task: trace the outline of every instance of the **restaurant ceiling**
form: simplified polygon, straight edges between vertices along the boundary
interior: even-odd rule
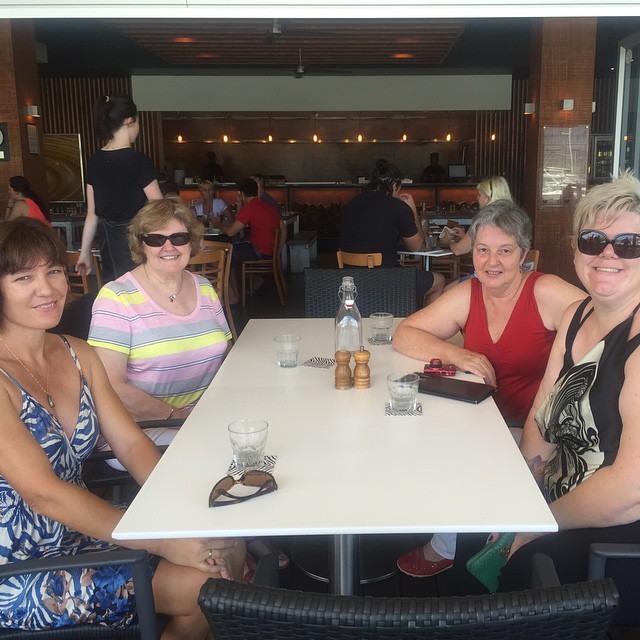
[[[116,71],[154,73],[164,73],[168,70],[201,74],[295,74],[302,54],[303,75],[388,73],[410,75],[482,68],[508,72],[525,78],[528,74],[530,40],[532,20],[527,18],[481,19],[355,19],[349,20],[329,19],[317,20],[289,19],[147,19],[35,19],[37,40],[47,47],[48,62],[40,66],[41,73],[49,74]],[[597,75],[615,65],[617,40],[640,29],[640,17],[598,18]]]

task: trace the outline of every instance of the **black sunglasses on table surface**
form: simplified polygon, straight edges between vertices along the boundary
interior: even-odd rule
[[[147,233],[142,236],[142,240],[147,246],[154,247],[161,247],[165,244],[167,240],[174,246],[184,246],[190,242],[190,234],[187,232],[180,232],[169,235],[169,236],[157,233]]]
[[[238,480],[230,475],[224,477],[215,484],[209,496],[209,507],[216,507],[239,503],[275,491],[278,487],[275,479],[272,474],[265,471],[254,470],[245,472]],[[258,487],[254,493],[239,496],[233,495],[230,491],[234,486],[238,484],[249,487]]]
[[[603,232],[589,229],[584,229],[578,233],[577,240],[578,250],[585,255],[596,256],[601,254],[610,243],[616,256],[623,259],[633,259],[640,258],[640,234],[636,233],[622,233],[617,235],[610,239]]]

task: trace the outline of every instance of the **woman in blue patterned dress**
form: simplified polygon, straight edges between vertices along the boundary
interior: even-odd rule
[[[82,464],[92,451],[100,433],[108,440],[117,457],[141,485],[159,460],[159,452],[131,418],[110,385],[100,360],[86,342],[45,332],[60,320],[67,291],[64,249],[54,233],[36,220],[22,219],[0,224],[0,416],[0,527],[0,563],[110,549],[116,545],[111,535],[123,512],[88,492],[81,478]],[[133,613],[131,576],[126,568],[86,569],[35,574],[6,580],[0,584],[0,627],[39,629],[84,622],[121,626],[130,623]],[[156,610],[170,617],[162,638],[206,638],[210,633],[196,602],[200,586],[209,577],[229,578],[241,575],[244,559],[244,542],[234,539],[128,541],[124,546],[147,549],[157,561],[153,582]]]

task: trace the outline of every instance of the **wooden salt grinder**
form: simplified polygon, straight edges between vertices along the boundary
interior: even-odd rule
[[[360,351],[355,351],[354,356],[356,363],[354,370],[354,385],[356,389],[365,389],[370,387],[370,369],[368,364],[370,357],[370,351],[361,348]]]
[[[335,354],[336,363],[335,376],[335,388],[339,390],[344,390],[352,388],[352,379],[350,365],[351,353],[348,351],[337,351]]]

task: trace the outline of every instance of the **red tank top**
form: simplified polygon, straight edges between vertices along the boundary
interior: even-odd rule
[[[543,274],[535,271],[527,277],[520,295],[504,330],[498,341],[494,343],[489,333],[481,282],[476,279],[471,279],[471,289],[470,310],[464,329],[464,348],[486,355],[495,370],[497,381],[497,392],[494,397],[497,405],[507,423],[511,425],[523,425],[545,370],[550,351],[556,332],[548,330],[542,322],[534,294],[534,286],[537,279]]]
[[[29,213],[27,217],[36,219],[48,225],[50,225],[49,221],[46,218],[41,210],[35,202],[31,198],[25,197],[24,199],[27,204],[29,208]]]

